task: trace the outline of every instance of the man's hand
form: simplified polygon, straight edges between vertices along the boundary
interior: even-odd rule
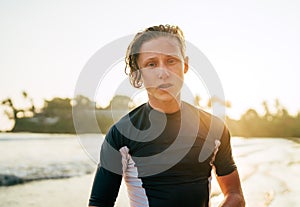
[[[245,202],[241,186],[239,175],[237,170],[236,170],[231,173],[231,174],[223,176],[216,176],[216,177],[221,189],[224,196],[224,200],[222,202],[219,206],[220,207],[245,207]]]

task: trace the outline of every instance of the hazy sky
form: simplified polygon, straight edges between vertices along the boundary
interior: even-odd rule
[[[73,97],[75,84],[81,71],[89,59],[103,46],[123,36],[133,34],[149,26],[166,23],[179,25],[184,31],[186,39],[200,49],[211,62],[221,79],[226,99],[232,103],[232,108],[228,111],[235,116],[251,106],[259,110],[263,99],[272,104],[277,97],[292,114],[300,110],[299,82],[300,72],[300,63],[299,59],[300,49],[300,3],[296,0],[278,1],[274,0],[220,1],[173,1],[169,0],[165,1],[154,0],[150,1],[123,1],[69,0],[56,1],[30,0],[25,1],[5,0],[0,0],[0,66],[1,70],[0,81],[0,100],[11,96],[17,103],[21,98],[21,93],[24,89],[38,104],[43,99],[49,99],[55,96],[64,97]],[[120,68],[120,74],[123,75],[123,68]]]

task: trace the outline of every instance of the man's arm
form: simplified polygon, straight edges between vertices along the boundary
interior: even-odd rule
[[[221,207],[243,207],[245,206],[245,202],[241,186],[239,175],[237,170],[234,170],[233,172],[227,175],[221,176],[216,176],[218,182],[224,196],[224,198],[223,202],[218,206]]]
[[[91,195],[89,201],[89,207],[113,207],[117,197],[119,190],[122,178],[122,175],[119,175],[109,171],[102,167],[98,167],[93,184]]]

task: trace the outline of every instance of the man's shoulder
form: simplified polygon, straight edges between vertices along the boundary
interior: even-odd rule
[[[199,107],[197,107],[193,105],[186,102],[184,102],[186,108],[189,108],[193,113],[198,115],[200,120],[200,124],[208,129],[213,125],[215,126],[224,127],[225,125],[224,121],[219,117]]]
[[[194,113],[199,115],[201,119],[202,118],[205,119],[210,119],[208,120],[214,119],[212,118],[219,119],[219,120],[221,119],[211,113],[201,108],[191,104],[187,102],[183,102],[183,103],[186,109],[187,108],[188,108],[194,112]]]
[[[141,118],[147,111],[147,103],[143,103],[145,104],[142,104],[133,109],[122,117],[121,117],[119,121],[118,121],[113,125],[119,125],[121,123],[133,122],[135,120],[137,120]]]
[[[143,120],[140,118],[143,117],[145,114],[147,110],[147,103],[144,103],[133,109],[129,112],[123,116],[116,122],[113,124],[110,130],[110,133],[118,134],[119,133],[123,134],[122,132],[130,130],[130,127],[133,127],[135,122]]]

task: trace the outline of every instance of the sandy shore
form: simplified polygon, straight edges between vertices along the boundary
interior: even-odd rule
[[[92,182],[94,175],[92,174],[87,175],[65,179],[52,180],[36,181],[14,186],[6,187],[0,187],[0,207],[36,207],[40,206],[47,207],[62,207],[64,206],[81,207],[87,206]],[[128,201],[125,190],[124,186],[122,184],[119,196],[117,201],[116,206],[120,207],[124,207],[128,206]]]
[[[92,175],[87,175],[83,176],[66,179],[36,181],[14,186],[0,188],[0,201],[1,199],[0,207],[13,207],[22,206],[27,207],[31,206],[34,207],[40,206],[47,207],[54,206],[59,207],[66,206],[72,206],[76,207],[87,206],[87,200],[89,195],[89,191],[90,187],[93,177]]]

